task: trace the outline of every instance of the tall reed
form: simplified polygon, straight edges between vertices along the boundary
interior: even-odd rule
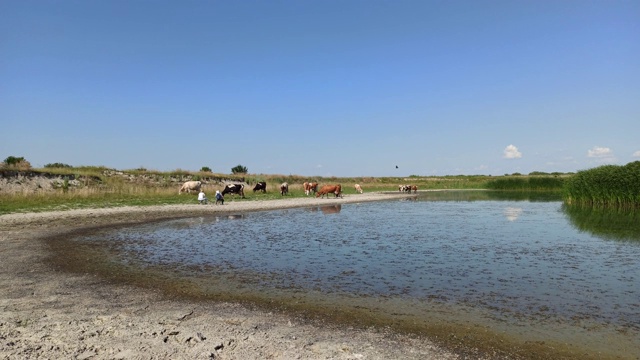
[[[563,191],[564,201],[570,205],[577,205],[607,207],[640,208],[640,161],[634,161],[623,166],[613,165],[606,165],[591,169],[578,172],[566,181]]]
[[[515,191],[562,191],[563,188],[564,178],[560,177],[545,177],[532,176],[528,177],[510,177],[494,179],[487,182],[487,188],[492,190]]]

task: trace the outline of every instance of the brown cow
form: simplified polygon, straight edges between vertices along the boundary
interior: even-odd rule
[[[412,185],[411,187],[411,191],[412,189],[414,193],[417,193],[417,187],[416,185]]]
[[[327,199],[329,193],[334,193],[336,198],[339,197],[343,198],[342,197],[341,186],[342,185],[339,184],[335,185],[325,185],[316,193],[316,197],[320,197],[324,198],[324,195],[327,195]]]
[[[305,195],[309,195],[312,190],[314,194],[315,193],[317,192],[318,183],[314,182],[304,182],[303,185],[305,193]]]

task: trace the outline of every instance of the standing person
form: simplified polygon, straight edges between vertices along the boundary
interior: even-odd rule
[[[207,204],[208,199],[207,199],[205,194],[203,190],[200,190],[200,192],[198,196],[198,200],[200,204]]]
[[[216,200],[215,204],[217,205],[219,201],[222,205],[224,205],[224,198],[222,194],[221,194],[219,190],[216,190]]]

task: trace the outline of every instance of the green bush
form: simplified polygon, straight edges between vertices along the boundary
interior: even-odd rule
[[[50,163],[45,165],[44,164],[44,168],[72,168],[72,166],[67,164],[61,163]]]
[[[248,171],[247,167],[241,165],[237,165],[231,169],[231,172],[234,174],[247,174],[248,172]]]
[[[8,156],[3,162],[2,166],[21,170],[27,170],[31,169],[31,164],[23,157]]]
[[[21,162],[25,161],[24,157],[20,157],[10,156],[4,160],[4,162],[7,165],[16,165]]]

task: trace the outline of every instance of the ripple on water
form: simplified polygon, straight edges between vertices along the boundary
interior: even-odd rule
[[[232,274],[244,283],[261,288],[267,293],[275,289],[294,289],[299,292],[314,291],[333,296],[363,297],[394,300],[394,306],[404,299],[412,308],[419,304],[428,308],[434,301],[445,304],[470,305],[488,313],[494,320],[515,324],[553,323],[581,325],[584,321],[636,333],[640,328],[640,247],[638,243],[608,241],[577,230],[565,219],[559,202],[491,201],[394,201],[386,202],[342,205],[339,209],[295,209],[177,220],[137,226],[80,239],[116,247],[121,261],[152,267],[160,266],[186,277],[211,278]],[[637,347],[640,340],[631,338]]]

